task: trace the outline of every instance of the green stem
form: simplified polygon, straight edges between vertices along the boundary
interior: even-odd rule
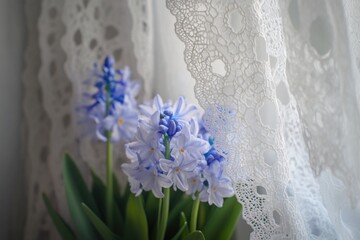
[[[170,150],[170,143],[169,138],[167,134],[164,135],[165,152],[165,158],[169,160],[170,160],[170,153],[171,155]]]
[[[110,131],[106,131],[106,167],[107,165],[106,172],[107,181],[106,190],[106,217],[107,223],[110,229],[113,229],[113,217],[112,219],[113,213],[113,170],[112,172],[113,164],[113,147],[111,141],[112,131],[108,130]],[[105,90],[106,92],[106,111],[105,116],[108,116],[110,113],[111,102],[109,90],[111,86],[106,86]]]
[[[157,221],[157,236],[159,239],[160,233],[160,225],[161,221],[159,220],[161,220],[161,216],[162,202],[162,198],[159,198],[158,212]]]
[[[199,206],[200,201],[199,200],[199,194],[197,194],[196,199],[193,204],[193,206],[191,216],[190,228],[190,232],[192,232],[196,231],[197,226],[197,222]]]
[[[164,195],[165,195],[163,199],[159,199],[159,210],[161,206],[161,208],[160,221],[158,218],[158,223],[161,223],[158,227],[159,231],[158,232],[158,240],[163,240],[165,236],[168,218],[169,213],[170,197],[170,188],[166,188],[164,191]],[[169,160],[170,160],[170,143],[169,138],[167,134],[164,135],[165,153],[165,158]]]
[[[170,188],[166,188],[164,191],[165,197],[164,195],[162,206],[161,216],[160,231],[159,240],[163,240],[165,236],[167,224],[169,210],[170,196]]]
[[[106,158],[107,168],[106,173],[107,177],[106,198],[106,217],[108,225],[110,229],[113,229],[113,217],[112,219],[113,213],[113,208],[112,210],[113,204],[113,178],[112,169],[113,161],[112,163],[113,155],[113,149],[111,141],[111,131],[107,131],[106,153]]]

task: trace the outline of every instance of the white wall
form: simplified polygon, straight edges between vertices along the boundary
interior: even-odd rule
[[[14,195],[18,190],[23,188],[22,182],[23,178],[22,163],[20,159],[20,150],[21,98],[21,79],[23,68],[23,55],[25,42],[24,37],[25,33],[23,0],[0,0],[0,152],[1,156],[0,161],[0,239],[9,239],[7,232],[9,228],[9,214],[14,207],[12,203]]]
[[[154,1],[153,9],[154,11],[154,41],[155,61],[154,65],[155,87],[155,92],[161,95],[164,100],[170,99],[175,100],[180,96],[185,96],[188,101],[192,103],[197,103],[194,93],[195,80],[191,77],[190,73],[187,69],[184,59],[184,54],[185,46],[176,35],[174,30],[175,18],[166,7],[166,1]]]

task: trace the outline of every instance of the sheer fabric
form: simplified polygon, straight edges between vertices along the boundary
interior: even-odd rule
[[[360,2],[353,0],[332,1],[318,0],[170,0],[163,2],[144,0],[112,1],[80,0],[48,0],[44,1],[27,1],[28,43],[24,76],[24,115],[26,119],[25,145],[28,197],[25,239],[59,239],[41,200],[41,192],[48,192],[61,212],[67,213],[62,182],[62,157],[65,151],[72,154],[86,175],[90,167],[104,173],[102,145],[95,142],[79,128],[79,120],[75,111],[84,90],[83,80],[88,78],[93,63],[112,53],[120,66],[129,65],[133,72],[133,77],[142,81],[144,88],[142,99],[147,99],[157,92],[168,98],[181,94],[194,99],[191,88],[195,82],[195,95],[205,113],[205,124],[217,139],[218,147],[227,152],[228,163],[227,170],[233,181],[238,200],[244,205],[243,217],[252,228],[251,239],[359,239],[360,210],[358,206],[360,195],[359,159],[360,153]],[[117,167],[123,158],[120,145],[116,153]],[[125,183],[124,175],[118,176]]]
[[[354,1],[271,1],[241,1],[229,0],[187,1],[167,0],[168,7],[176,18],[175,31],[186,46],[185,59],[189,70],[196,81],[195,92],[200,104],[206,111],[206,125],[215,136],[222,149],[228,153],[229,162],[228,171],[234,182],[238,199],[244,206],[244,217],[254,230],[250,239],[356,239],[358,233],[349,231],[339,209],[349,207],[350,201],[336,201],[336,199],[351,199],[352,207],[356,206],[359,196],[359,144],[360,138],[358,62],[359,56],[359,3]],[[340,180],[340,184],[332,185],[335,180]],[[333,180],[325,182],[324,177]]]
[[[82,93],[86,90],[84,80],[89,79],[93,64],[97,61],[102,61],[106,55],[113,55],[120,67],[127,65],[132,69],[132,78],[143,81],[143,93],[142,98],[148,98],[152,93],[153,65],[153,51],[152,38],[153,30],[151,22],[152,16],[151,6],[146,0],[130,1],[55,0],[46,1],[27,1],[26,10],[28,21],[28,45],[26,55],[26,67],[23,80],[25,89],[24,106],[26,125],[25,146],[27,183],[27,209],[24,239],[59,239],[42,201],[41,194],[44,192],[50,195],[52,201],[61,213],[65,214],[65,218],[69,219],[64,193],[62,175],[62,159],[65,152],[70,153],[77,162],[85,175],[89,176],[89,168],[95,169],[101,175],[105,175],[105,152],[101,143],[95,142],[81,125],[81,121],[75,108],[81,104]],[[118,169],[124,155],[120,144],[115,155],[116,168]],[[125,184],[125,177],[119,173],[120,181]]]

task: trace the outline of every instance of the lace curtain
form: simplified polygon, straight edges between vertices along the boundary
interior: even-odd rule
[[[26,145],[27,213],[25,228],[25,239],[59,239],[41,201],[41,192],[47,192],[60,210],[66,213],[61,171],[63,152],[69,152],[76,158],[84,173],[88,173],[89,167],[104,173],[103,148],[81,130],[74,110],[81,100],[81,95],[84,90],[83,80],[87,78],[94,60],[101,60],[107,54],[113,54],[120,66],[129,65],[133,71],[133,77],[142,81],[144,87],[142,99],[148,99],[155,91],[169,97],[179,94],[192,98],[191,87],[195,84],[195,96],[205,113],[205,124],[216,138],[220,148],[227,152],[228,163],[227,170],[234,183],[237,198],[244,206],[243,217],[252,228],[251,239],[359,239],[360,209],[358,205],[360,194],[359,159],[360,153],[360,2],[353,0],[332,1],[318,0],[172,0],[162,1],[138,0],[119,1],[111,0],[48,0],[44,1],[28,1],[26,6],[28,37],[28,47],[25,55],[26,67],[23,80],[25,89],[24,106],[26,125],[24,140]],[[125,159],[119,145],[116,166]],[[124,176],[119,173],[119,178],[125,183]],[[171,28],[167,21],[176,23]]]
[[[25,144],[27,190],[27,208],[24,239],[60,239],[44,207],[41,196],[43,192],[48,193],[58,209],[69,219],[64,193],[62,174],[62,159],[65,152],[69,152],[78,162],[85,174],[89,175],[89,168],[96,169],[101,175],[105,175],[104,152],[102,145],[93,140],[80,125],[75,109],[81,102],[81,97],[85,89],[84,80],[88,78],[93,65],[97,61],[102,61],[105,56],[109,54],[113,55],[120,66],[129,65],[132,70],[132,78],[143,81],[143,92],[142,97],[145,99],[152,95],[153,65],[153,48],[152,41],[153,27],[151,23],[152,9],[148,1],[120,1],[112,0],[100,1],[78,0],[49,0],[45,1],[27,1],[26,9],[28,34],[28,47],[25,55],[26,67],[23,80],[25,89],[24,107],[26,123]],[[115,152],[117,168],[124,157],[123,150],[120,145]],[[119,175],[121,182],[125,183],[124,175]]]
[[[185,58],[188,68],[196,80],[195,92],[206,113],[206,125],[229,154],[228,170],[234,181],[238,200],[244,204],[244,217],[254,230],[251,235],[251,239],[357,239],[359,232],[350,232],[344,220],[345,214],[340,210],[349,206],[355,207],[359,197],[359,160],[360,153],[359,102],[359,1],[278,1],[274,0],[262,1],[187,1],[167,0],[168,7],[177,19],[175,30],[179,37],[186,44]],[[351,224],[359,220],[359,211],[354,210]]]

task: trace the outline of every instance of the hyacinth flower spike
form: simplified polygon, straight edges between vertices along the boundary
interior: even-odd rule
[[[135,81],[130,81],[130,68],[120,69],[115,69],[115,61],[112,57],[107,56],[99,70],[96,64],[94,68],[94,77],[97,79],[93,85],[94,93],[87,93],[83,95],[87,98],[88,105],[84,106],[84,109],[90,119],[91,119],[97,124],[96,131],[96,135],[99,140],[106,142],[106,159],[107,167],[106,173],[107,177],[106,198],[106,217],[108,225],[113,229],[112,209],[113,203],[113,159],[112,155],[113,149],[113,143],[121,140],[128,141],[132,140],[136,130],[138,118],[138,113],[135,98],[139,91],[139,83]]]
[[[141,113],[135,141],[126,145],[127,155],[131,160],[131,164],[123,164],[122,169],[128,177],[129,181],[132,186],[131,190],[135,195],[142,191],[152,191],[155,196],[161,198],[159,201],[159,220],[158,239],[163,239],[165,230],[169,205],[169,187],[173,187],[176,190],[180,190],[193,197],[194,201],[193,210],[191,216],[191,231],[196,231],[196,222],[200,199],[219,206],[223,204],[223,198],[229,196],[233,193],[227,177],[216,166],[217,163],[221,163],[224,159],[222,155],[218,153],[213,145],[213,140],[201,138],[208,135],[205,130],[201,129],[198,122],[199,121],[197,109],[194,105],[188,104],[182,96],[172,106],[169,102],[164,103],[160,96],[156,95],[152,103],[140,106]],[[220,171],[220,175],[215,171]],[[164,193],[161,191],[164,187]],[[218,193],[216,188],[220,190]]]

